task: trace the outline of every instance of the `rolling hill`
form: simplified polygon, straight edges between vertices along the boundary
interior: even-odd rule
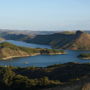
[[[17,40],[26,42],[30,43],[43,44],[49,45],[53,48],[61,49],[65,49],[78,50],[78,49],[81,50],[90,50],[90,34],[86,32],[79,31],[73,32],[68,31],[66,32],[61,32],[49,34],[36,35],[28,34],[29,35],[22,34],[4,33],[4,32],[0,35],[2,39],[3,38],[7,40]]]
[[[90,50],[90,34],[85,32],[80,31],[76,31],[78,32],[70,34],[61,33],[57,33],[49,35],[38,35],[33,38],[28,38],[25,40],[23,41],[30,43],[47,44],[52,46],[52,48],[66,49],[79,50],[77,49],[84,50]]]
[[[38,48],[34,49],[36,48],[30,48],[17,46],[13,44],[6,42],[2,42],[4,43],[0,43],[0,60],[5,60],[14,58],[19,57],[24,57],[38,55],[43,55],[43,54],[47,55],[60,54],[64,54],[64,51],[62,50],[46,49],[42,49]]]

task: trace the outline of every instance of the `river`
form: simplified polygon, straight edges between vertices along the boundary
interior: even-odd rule
[[[90,51],[82,51],[76,50],[78,51],[70,50],[64,50],[68,53],[64,55],[43,55],[33,56],[20,58],[16,58],[4,61],[2,60],[0,61],[0,65],[4,65],[4,66],[8,65],[13,66],[23,67],[32,66],[44,67],[55,64],[61,64],[69,62],[84,63],[89,63],[90,61],[90,60],[85,60],[77,58],[77,56],[81,53],[90,52]],[[6,41],[16,45],[21,46],[27,47],[38,48],[52,48],[50,46],[46,45],[33,44],[29,43],[22,42],[20,41],[8,40]]]

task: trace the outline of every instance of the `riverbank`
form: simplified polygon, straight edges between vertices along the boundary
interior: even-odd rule
[[[33,56],[40,55],[55,55],[60,54],[64,54],[66,53],[62,50],[49,49],[37,48],[33,48],[23,47],[17,46],[13,44],[6,42],[2,42],[4,43],[0,43],[0,60],[6,60],[14,58],[23,57]]]
[[[2,58],[0,59],[3,60],[7,60],[15,58],[19,58],[32,56],[43,55],[40,53],[35,53],[33,54],[20,56],[10,56]],[[50,53],[48,54],[42,54],[45,55],[64,55],[66,53]]]

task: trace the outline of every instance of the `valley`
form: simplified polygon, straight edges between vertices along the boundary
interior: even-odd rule
[[[0,0],[0,90],[90,90],[90,0]]]
[[[90,34],[80,31],[76,31],[78,32],[63,32],[51,34],[39,35],[33,35],[27,36],[29,35],[11,33],[2,35],[1,37],[0,46],[0,78],[3,78],[1,79],[0,80],[0,85],[3,87],[0,87],[2,89],[4,88],[9,89],[13,88],[13,90],[16,89],[23,89],[23,90],[27,89],[36,90],[36,89],[41,90],[60,90],[58,89],[65,90],[81,90],[89,88],[90,77],[89,72],[90,64],[89,66],[90,60],[90,59],[84,60],[84,58],[86,59],[89,55],[90,54],[90,50],[89,45],[90,45],[89,40],[90,42],[89,36]],[[21,84],[23,83],[23,85],[21,88]]]

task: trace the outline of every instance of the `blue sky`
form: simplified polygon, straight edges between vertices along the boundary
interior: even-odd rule
[[[7,29],[19,29],[36,30],[80,30],[78,29],[85,30],[90,30],[90,0],[0,0],[0,28]]]

